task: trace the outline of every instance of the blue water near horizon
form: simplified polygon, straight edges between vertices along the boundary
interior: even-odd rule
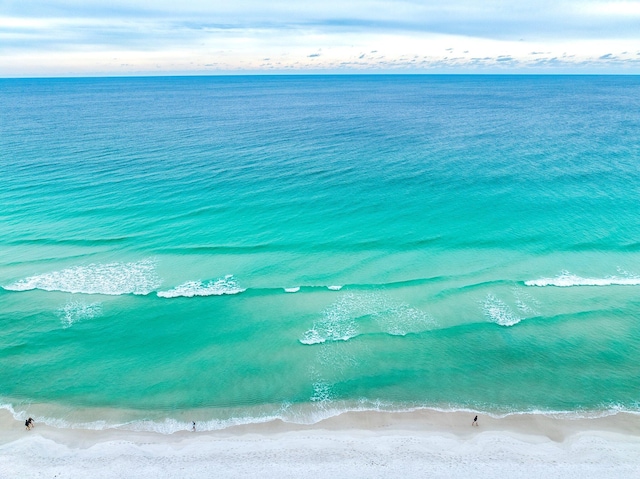
[[[193,418],[216,425],[276,417],[303,422],[341,410],[428,407],[495,412],[556,411],[575,412],[638,411],[640,330],[637,294],[640,283],[640,77],[632,76],[371,76],[177,77],[0,80],[0,322],[0,402],[15,411],[27,411],[72,424],[160,424],[177,429]]]

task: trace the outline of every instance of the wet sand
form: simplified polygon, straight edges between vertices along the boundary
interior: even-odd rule
[[[30,432],[24,429],[24,420],[15,419],[7,410],[0,411],[0,477],[112,478],[117,477],[167,478],[204,477],[472,477],[532,477],[621,478],[640,477],[640,415],[621,413],[601,418],[573,419],[533,414],[510,415],[499,419],[480,414],[478,427],[472,427],[473,412],[443,412],[424,409],[411,412],[349,412],[309,425],[296,425],[277,420],[266,423],[238,426],[216,431],[164,434],[116,429],[92,430],[58,428],[38,423]]]

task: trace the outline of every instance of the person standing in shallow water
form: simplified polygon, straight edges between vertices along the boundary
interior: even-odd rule
[[[194,422],[192,422],[192,431],[195,432],[196,430],[196,423]]]
[[[473,420],[472,425],[473,426],[479,426],[478,421],[478,416],[476,415]]]

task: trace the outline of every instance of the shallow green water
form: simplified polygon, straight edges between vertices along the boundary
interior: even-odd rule
[[[275,417],[307,422],[342,409],[467,408],[496,412],[543,410],[587,413],[638,409],[640,332],[640,203],[640,82],[636,77],[351,76],[20,80],[0,80],[0,327],[0,401],[17,413],[28,410],[71,425],[131,422],[129,426],[173,430],[196,417],[211,427]]]

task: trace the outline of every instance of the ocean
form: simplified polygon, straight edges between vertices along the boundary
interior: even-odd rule
[[[640,409],[640,76],[329,75],[130,78],[0,79],[0,404],[19,418],[35,414],[37,420],[64,427],[91,428],[113,427],[170,432],[189,428],[193,419],[202,430],[280,419],[307,424],[344,411],[433,409],[478,411],[495,415],[531,412],[585,416]]]

